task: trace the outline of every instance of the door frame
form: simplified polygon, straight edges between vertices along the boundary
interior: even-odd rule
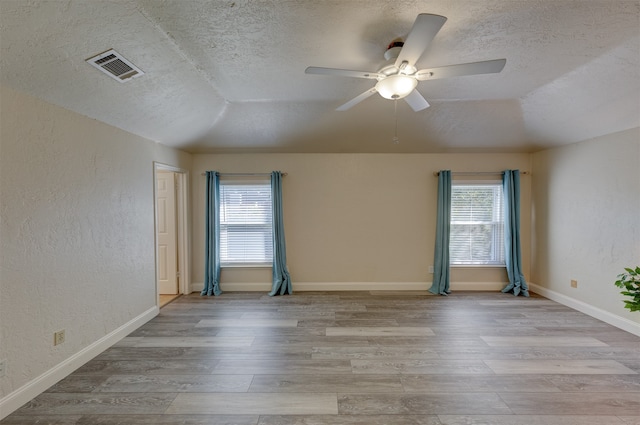
[[[175,172],[176,177],[176,207],[177,231],[178,267],[179,271],[178,280],[178,294],[188,294],[191,292],[190,271],[190,244],[188,191],[189,171],[185,169],[154,161],[153,173],[154,201],[154,225],[155,279],[156,305],[159,306],[158,268],[159,264],[158,239],[157,182],[157,174],[159,170]]]

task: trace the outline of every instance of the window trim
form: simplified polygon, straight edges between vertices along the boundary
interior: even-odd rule
[[[502,212],[503,237],[504,235],[504,227],[505,221],[503,184],[502,180],[493,178],[489,179],[459,180],[452,180],[451,187],[452,194],[455,186],[497,186],[501,189],[502,203]],[[502,262],[488,263],[453,263],[452,261],[451,254],[449,254],[449,267],[462,268],[506,268],[506,254],[504,251],[504,239],[502,245],[503,253]],[[450,228],[453,224],[453,220],[450,220]]]
[[[271,188],[271,182],[270,177],[257,177],[253,176],[245,178],[239,178],[235,176],[232,178],[221,178],[220,183],[221,192],[220,195],[219,215],[220,219],[220,227],[223,227],[222,218],[223,216],[222,211],[225,205],[223,201],[222,190],[223,186],[259,185]],[[271,268],[273,264],[273,253],[271,253],[271,259],[263,262],[225,262],[222,257],[222,248],[220,248],[220,268],[232,268],[236,269],[241,268]],[[256,223],[256,227],[262,226],[266,226],[270,227],[272,238],[273,232],[273,218],[270,222],[262,223]],[[269,198],[272,204],[273,201],[270,190],[269,191]],[[222,245],[222,240],[219,244]]]

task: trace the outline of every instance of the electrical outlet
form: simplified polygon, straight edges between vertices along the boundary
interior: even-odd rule
[[[578,283],[577,280],[571,280],[571,286],[572,288],[576,288],[578,287]]]
[[[7,361],[6,359],[2,359],[1,361],[0,359],[0,378],[6,376]]]
[[[65,331],[64,329],[54,333],[54,346],[60,345],[61,344],[65,342]]]
[[[433,274],[434,272],[434,266],[432,265],[431,264],[428,268],[430,274]]]

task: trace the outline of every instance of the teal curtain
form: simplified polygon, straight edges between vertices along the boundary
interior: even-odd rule
[[[449,254],[450,223],[451,211],[451,170],[443,170],[439,172],[438,187],[436,233],[433,282],[429,291],[435,294],[446,295],[450,294],[450,277]]]
[[[503,186],[505,209],[504,233],[505,235],[505,260],[509,281],[510,282],[501,292],[512,292],[516,296],[520,294],[526,297],[529,297],[528,287],[522,271],[521,256],[520,231],[520,183],[519,170],[505,170],[503,176]]]
[[[222,292],[220,288],[220,239],[219,234],[220,224],[219,209],[220,205],[219,174],[214,171],[206,171],[206,178],[205,213],[205,263],[204,288],[200,295],[219,296]]]
[[[268,296],[292,294],[292,287],[290,275],[287,267],[285,238],[283,220],[282,195],[282,173],[278,171],[271,172],[271,180],[273,223],[273,263],[272,270],[273,280],[272,289]]]

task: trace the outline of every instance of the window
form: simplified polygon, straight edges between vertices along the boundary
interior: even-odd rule
[[[273,256],[272,231],[272,205],[270,181],[230,181],[220,180],[220,256],[221,266],[262,266],[271,265]]]
[[[504,220],[502,184],[498,182],[454,183],[452,185],[450,241],[450,265],[504,265]]]

